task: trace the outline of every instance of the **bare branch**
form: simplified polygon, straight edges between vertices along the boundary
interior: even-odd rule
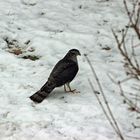
[[[132,108],[133,108],[133,110],[139,113],[140,113],[140,109],[136,104],[135,102],[134,102],[125,95],[120,82],[118,80],[118,88],[119,86],[121,96],[122,96],[127,104]]]
[[[105,115],[107,114],[107,116],[106,116],[111,125],[115,131],[121,139],[122,140],[124,140],[124,138],[121,132],[117,122],[111,110],[105,95],[100,82],[94,68],[89,59],[87,55],[85,53],[84,55],[89,65],[94,76],[98,86],[101,94],[103,98],[107,108],[108,114],[106,112]],[[91,83],[90,81],[90,84],[92,88],[93,91],[95,91]],[[109,118],[107,117],[110,116]],[[111,117],[111,121],[110,119]]]
[[[129,20],[131,24],[131,26],[135,31],[135,32],[137,35],[138,39],[140,39],[140,27],[139,29],[138,24],[140,16],[140,5],[139,0],[137,0],[134,2],[132,11],[129,11],[128,6],[126,0],[123,0],[124,6],[128,16]],[[136,19],[135,17],[136,15]]]

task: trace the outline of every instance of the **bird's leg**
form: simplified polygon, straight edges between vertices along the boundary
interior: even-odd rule
[[[71,92],[71,88],[68,87],[68,84],[64,84],[64,91],[67,92]],[[67,86],[69,89],[70,90],[67,90]]]
[[[69,83],[66,84],[69,89],[70,90],[66,92],[72,92],[74,95],[74,93],[78,93],[80,92],[75,90],[77,89],[74,89],[72,90]]]
[[[69,92],[73,92],[77,90],[75,89],[72,90],[69,83],[67,85],[68,89],[69,87]]]
[[[64,91],[67,92],[65,83],[64,86]]]

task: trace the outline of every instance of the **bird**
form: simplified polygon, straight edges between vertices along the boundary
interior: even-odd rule
[[[77,90],[75,89],[71,89],[70,84],[70,83],[75,77],[78,72],[79,68],[78,63],[77,56],[81,55],[80,51],[77,49],[72,49],[67,52],[67,54],[59,61],[58,61],[52,70],[49,76],[47,82],[40,88],[41,89],[29,97],[31,100],[37,103],[41,103],[45,98],[47,98],[50,93],[57,87],[63,86],[64,84],[64,91],[67,92],[71,92],[73,93]]]

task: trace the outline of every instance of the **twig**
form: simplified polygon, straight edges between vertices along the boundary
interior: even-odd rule
[[[96,81],[99,88],[100,92],[103,97],[105,103],[109,114],[112,120],[111,119],[112,123],[110,124],[114,124],[112,125],[111,125],[115,131],[119,136],[121,139],[122,140],[124,140],[124,138],[121,132],[116,120],[111,110],[107,100],[104,93],[101,85],[97,75],[93,67],[93,66],[90,61],[86,54],[84,55],[91,69]],[[109,121],[110,122],[110,118]]]
[[[140,39],[140,30],[138,26],[138,22],[140,18],[140,7],[139,0],[136,0],[133,5],[133,8],[131,12],[129,11],[128,6],[126,0],[123,0],[124,6],[126,11],[131,24],[131,26],[135,31],[137,35],[138,39]],[[137,5],[138,7],[137,12],[136,9]],[[136,18],[134,18],[135,17],[136,15]],[[133,17],[134,19],[133,21]]]
[[[121,96],[123,97],[127,104],[137,112],[140,113],[140,109],[137,105],[136,107],[136,103],[135,103],[125,95],[120,82],[118,80],[118,84],[120,91]]]
[[[135,64],[138,70],[139,69],[140,69],[139,63],[138,62],[135,56],[136,56],[134,47],[132,46],[134,46],[133,43],[133,37],[131,41],[131,47],[132,45],[131,49],[132,47],[132,56],[134,60]]]
[[[140,64],[137,64],[135,67],[135,65],[132,61],[128,54],[126,52],[126,48],[127,47],[123,46],[125,41],[125,38],[127,34],[128,28],[127,28],[122,35],[121,41],[120,39],[119,41],[118,37],[113,29],[112,28],[112,32],[117,43],[117,46],[121,54],[125,59],[129,65],[128,66],[129,69],[132,75],[134,75],[138,78],[136,79],[139,79],[138,75],[140,75],[140,71],[139,67],[136,66]],[[133,70],[135,71],[132,71]]]
[[[96,97],[98,102],[100,105],[104,113],[110,124],[113,128],[116,133],[118,133],[116,128],[112,122],[104,107],[100,99],[96,93],[96,91],[91,81],[89,80],[91,79],[88,79],[89,85],[90,85],[92,90]]]

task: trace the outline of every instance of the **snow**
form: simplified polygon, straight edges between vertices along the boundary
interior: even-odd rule
[[[109,0],[111,1],[99,0],[95,1],[91,0],[38,0],[0,0],[0,7],[1,11],[0,16],[0,96],[0,140],[83,140],[117,140],[119,139],[106,119],[88,83],[88,78],[94,78],[89,66],[86,61],[83,55],[78,58],[80,69],[78,74],[75,79],[70,85],[81,92],[78,94],[65,94],[62,87],[55,89],[49,97],[40,104],[33,103],[28,97],[38,90],[46,81],[48,76],[56,62],[62,58],[66,54],[69,49],[75,48],[79,49],[82,54],[87,53],[94,66],[98,76],[102,84],[108,101],[116,119],[124,136],[128,140],[133,140],[132,136],[140,138],[139,130],[132,127],[131,123],[136,121],[135,113],[128,110],[127,105],[123,104],[117,88],[108,77],[108,74],[113,75],[116,80],[125,78],[125,75],[121,58],[115,46],[115,42],[111,32],[111,27],[116,28],[120,28],[127,23],[128,20],[123,8],[122,0]],[[6,43],[3,39],[6,37],[11,40],[17,40],[16,44],[24,50],[24,53],[18,56],[8,52]],[[39,56],[39,60],[33,61],[26,59],[22,59],[21,56],[28,55],[30,54]],[[102,49],[105,47],[111,47],[109,51]],[[24,43],[29,40],[31,42],[27,45]],[[36,50],[32,52],[29,51],[32,48]]]

